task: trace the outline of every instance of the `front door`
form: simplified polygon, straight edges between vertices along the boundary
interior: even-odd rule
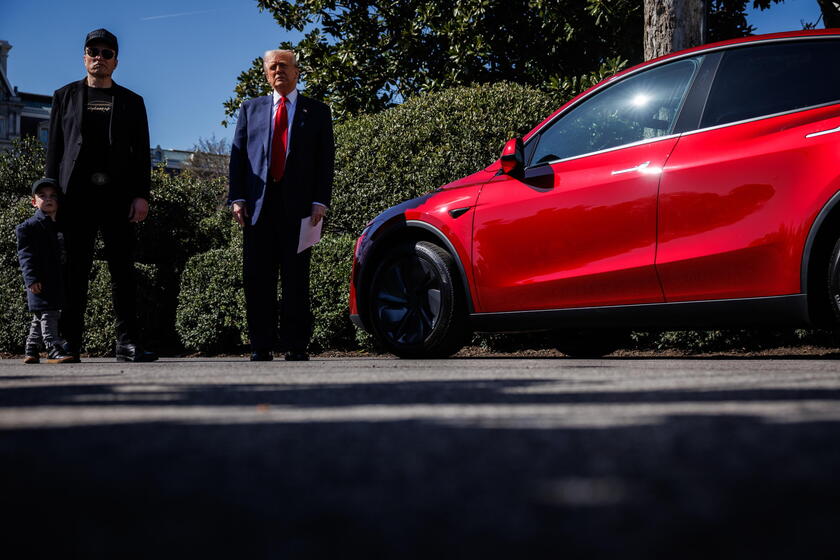
[[[658,190],[660,175],[678,138],[672,131],[679,109],[700,61],[689,59],[663,65],[628,77],[590,97],[529,138],[525,152],[530,154],[530,164],[521,178],[501,174],[482,188],[474,214],[473,261],[479,311],[490,312],[662,302],[663,296],[654,265],[656,250]]]

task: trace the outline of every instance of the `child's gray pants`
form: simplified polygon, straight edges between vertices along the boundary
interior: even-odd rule
[[[58,325],[60,314],[60,310],[47,310],[45,311],[33,312],[33,317],[31,322],[28,336],[26,342],[26,355],[38,355],[42,341],[47,352],[57,345],[63,348],[65,343],[59,335]]]

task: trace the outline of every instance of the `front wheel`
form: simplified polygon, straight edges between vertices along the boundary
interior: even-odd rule
[[[469,334],[464,294],[458,289],[459,283],[454,261],[450,254],[435,244],[423,241],[399,245],[387,251],[374,272],[367,297],[370,322],[374,336],[385,349],[402,358],[425,358],[446,357],[458,351],[465,343]]]

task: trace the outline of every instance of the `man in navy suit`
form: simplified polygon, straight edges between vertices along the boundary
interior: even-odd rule
[[[266,78],[274,91],[271,95],[247,100],[240,108],[231,152],[228,202],[234,218],[243,228],[244,285],[252,361],[270,361],[277,341],[287,360],[308,360],[307,348],[312,332],[312,319],[309,296],[310,249],[297,253],[302,218],[309,217],[311,225],[316,225],[323,219],[331,197],[335,151],[330,108],[324,104],[299,94],[296,88],[300,73],[295,53],[286,49],[265,52],[263,59]],[[280,333],[276,332],[278,313],[277,283],[279,275],[282,285],[282,302],[280,306]]]

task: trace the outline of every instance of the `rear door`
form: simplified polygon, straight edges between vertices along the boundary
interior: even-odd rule
[[[664,169],[660,189],[658,249],[656,263],[667,302],[780,295],[800,292],[800,263],[808,227],[821,206],[838,188],[840,147],[840,74],[836,71],[840,53],[840,40],[820,38],[743,46],[724,52],[696,131],[687,133],[680,139]]]

